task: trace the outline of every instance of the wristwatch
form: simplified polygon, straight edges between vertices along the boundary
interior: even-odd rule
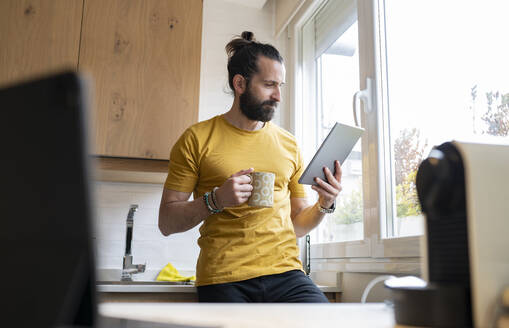
[[[324,208],[320,205],[319,200],[317,203],[319,212],[327,214],[333,213],[335,210],[336,206],[336,202],[334,199],[333,205],[329,208]]]

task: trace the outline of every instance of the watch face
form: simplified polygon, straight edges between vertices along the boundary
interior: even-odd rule
[[[330,208],[323,208],[318,201],[318,208],[321,213],[324,213],[329,214],[334,212],[335,211],[336,201],[334,201],[334,202]]]

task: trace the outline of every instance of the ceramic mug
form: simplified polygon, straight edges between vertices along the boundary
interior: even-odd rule
[[[274,184],[275,182],[275,174],[270,172],[254,172],[249,174],[253,188],[250,198],[248,200],[248,205],[255,207],[264,207],[268,208],[273,207]]]

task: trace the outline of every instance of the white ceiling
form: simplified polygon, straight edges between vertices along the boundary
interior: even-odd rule
[[[229,2],[230,2],[249,7],[258,9],[262,9],[265,4],[268,1],[266,0],[223,0]]]

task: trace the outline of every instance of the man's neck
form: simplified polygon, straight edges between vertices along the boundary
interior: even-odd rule
[[[235,100],[231,108],[228,112],[224,114],[224,118],[231,124],[240,129],[250,131],[255,131],[260,129],[264,126],[264,122],[261,121],[251,120],[244,115],[241,111],[238,102]]]

